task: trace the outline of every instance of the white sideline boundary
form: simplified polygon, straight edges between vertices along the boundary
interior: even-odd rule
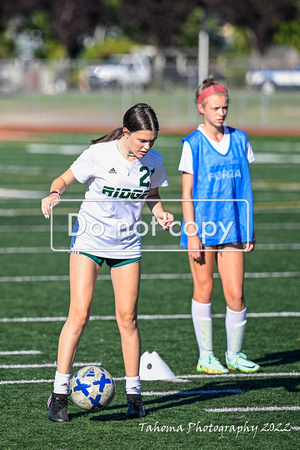
[[[286,407],[287,406],[281,407],[271,406],[273,407],[249,407],[241,408],[243,407],[231,408],[223,408],[205,409],[206,412],[222,413],[235,412],[263,412],[284,411],[300,411],[300,407],[296,406]],[[296,432],[298,427],[296,427],[295,426]]]
[[[69,281],[69,275],[46,275],[44,276],[8,276],[0,277],[0,282],[46,282]],[[245,278],[257,279],[258,278],[300,278],[300,271],[288,271],[286,272],[245,272]],[[163,280],[192,279],[191,273],[176,274],[172,273],[167,273],[147,274],[143,273],[145,274],[141,274],[141,280]],[[111,279],[110,275],[103,275],[99,274],[98,280],[107,281]],[[214,278],[220,278],[219,273],[214,273]]]
[[[65,322],[68,317],[62,316],[58,317],[39,317],[5,318],[0,318],[0,323],[31,323],[38,322],[36,323],[51,322]],[[138,320],[183,320],[192,318],[191,314],[179,314],[175,315],[138,315]],[[251,318],[286,317],[300,317],[300,312],[273,312],[267,313],[247,313],[247,318]],[[92,321],[115,321],[116,319],[114,315],[109,315],[107,316],[91,316],[89,320]],[[212,318],[225,318],[225,314],[212,314]]]

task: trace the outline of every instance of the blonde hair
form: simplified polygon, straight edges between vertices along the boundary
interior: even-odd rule
[[[211,77],[207,77],[198,88],[196,92],[196,104],[200,103],[199,102],[198,99],[200,94],[206,89],[212,86],[220,86],[224,87],[219,83],[217,82]],[[207,99],[206,98],[201,101],[201,104],[204,106],[207,101]],[[229,95],[222,92],[218,93],[216,95]]]

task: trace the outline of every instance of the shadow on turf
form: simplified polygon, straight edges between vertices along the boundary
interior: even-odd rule
[[[267,354],[263,357],[255,360],[257,363],[264,367],[284,365],[286,365],[299,362],[300,360],[300,351],[296,350],[292,351],[283,352],[275,353],[271,353]]]
[[[201,390],[213,391],[218,390],[229,390],[242,388],[246,393],[252,391],[261,391],[270,389],[283,388],[289,392],[299,392],[300,381],[296,378],[287,378],[283,377],[273,378],[269,378],[247,379],[237,382],[219,380],[201,386]],[[147,415],[157,411],[170,409],[202,402],[211,399],[223,398],[235,395],[244,395],[239,393],[226,392],[212,395],[194,394],[189,394],[189,390],[184,390],[177,394],[163,396],[149,400],[144,400],[144,404]],[[127,405],[118,404],[109,407],[99,415],[91,417],[90,421],[114,421],[131,420],[126,418],[126,413]],[[89,413],[87,412],[80,412],[75,414],[71,414],[69,418],[75,418]],[[125,412],[115,413],[108,413],[116,409],[123,409]]]
[[[162,409],[167,409],[195,403],[203,400],[202,395],[200,394],[185,394],[185,392],[190,392],[189,391],[180,391],[183,393],[180,395],[170,395],[164,396],[154,400],[143,400],[143,401],[147,414]],[[125,404],[121,404],[110,406],[102,412],[100,410],[99,415],[90,418],[91,421],[99,421],[103,422],[108,421],[114,421],[133,420],[126,417],[127,408],[127,404],[123,403]],[[70,420],[85,416],[91,412],[87,411],[80,411],[77,413],[73,413],[69,414]],[[125,412],[113,413],[109,414],[109,412],[117,409],[121,409]],[[224,395],[233,395],[228,393],[226,394],[218,395],[213,397],[224,397]],[[159,406],[152,408],[148,407],[153,404],[159,404]]]
[[[237,381],[232,381],[219,379],[213,382],[201,386],[201,390],[213,391],[218,390],[222,390],[227,391],[242,388],[245,392],[271,389],[282,388],[289,392],[299,392],[300,381],[295,377],[279,377],[271,378],[265,378],[245,379]],[[231,392],[227,392],[211,395],[196,394],[190,393],[190,389],[175,394],[163,396],[150,400],[143,399],[144,404],[147,414],[160,410],[173,408],[188,405],[213,399],[223,398],[235,395],[242,395],[239,393]],[[292,351],[270,354],[268,354],[262,358],[255,360],[264,367],[276,365],[284,365],[299,362],[300,358],[300,351]],[[116,421],[131,420],[126,417],[127,404],[112,405],[101,412],[97,416],[93,415],[90,419],[92,421]],[[70,420],[86,416],[92,412],[87,411],[81,411],[69,414]],[[122,412],[114,412],[112,411],[122,409]],[[193,390],[198,389],[194,387]]]
[[[152,413],[158,410],[168,409],[192,404],[207,400],[207,396],[202,394],[190,394],[190,389],[186,390],[187,391],[182,391],[178,394],[162,396],[158,398],[151,400],[147,400],[143,399],[144,406],[147,414]],[[89,420],[94,421],[108,421],[133,420],[127,418],[126,415],[127,405],[117,405],[111,406],[105,410],[106,414],[101,412],[99,416],[94,416]],[[222,398],[234,395],[237,393],[224,393],[226,392],[214,395],[213,398]],[[119,413],[107,414],[108,410],[120,409],[120,408],[124,409],[124,413]],[[206,386],[208,391],[215,388],[211,387],[212,383]],[[156,406],[151,406],[152,405],[158,405]],[[203,386],[201,389],[203,390]]]

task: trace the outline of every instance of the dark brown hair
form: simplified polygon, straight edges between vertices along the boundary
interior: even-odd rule
[[[124,135],[123,128],[127,128],[130,132],[134,132],[144,130],[155,131],[159,132],[159,123],[156,114],[152,108],[152,107],[145,103],[138,103],[132,107],[124,114],[123,121],[123,126],[115,129],[106,135],[99,138],[91,141],[92,145],[93,144],[104,142],[109,142],[114,140],[119,139]]]

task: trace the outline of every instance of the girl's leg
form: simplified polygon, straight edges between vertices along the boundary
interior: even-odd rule
[[[245,267],[244,260],[244,251],[237,251],[243,249],[242,244],[232,244],[224,247],[224,251],[217,252],[217,263],[219,272],[222,282],[223,290],[227,306],[233,311],[240,312],[245,309],[244,290],[243,292],[244,274]],[[227,250],[232,249],[232,252]]]
[[[230,246],[226,246],[224,251],[219,252],[217,256],[217,263],[222,282],[223,290],[227,305],[225,326],[226,324],[227,342],[227,355],[231,356],[240,352],[242,347],[243,339],[246,323],[246,312],[243,287],[244,279],[244,253],[240,251],[234,251],[242,247],[240,244]],[[231,247],[233,251],[229,251]]]
[[[193,293],[193,301],[205,304],[210,304],[212,295],[214,282],[213,281],[213,275],[215,259],[215,252],[211,251],[206,251],[204,256],[201,260],[201,262],[197,262],[193,257],[189,257],[190,266],[193,279],[194,292]],[[214,247],[207,247],[206,249],[212,250]]]
[[[111,268],[111,276],[115,295],[116,317],[120,333],[123,356],[126,376],[126,389],[128,406],[127,417],[132,418],[144,417],[146,414],[143,408],[142,399],[140,393],[140,382],[139,371],[141,347],[141,341],[137,321],[137,310],[140,282],[140,262],[133,263],[118,267]]]
[[[91,259],[83,255],[77,254],[70,254],[70,288],[71,298],[68,318],[62,329],[59,340],[58,350],[57,369],[54,384],[54,392],[48,401],[49,419],[56,422],[64,422],[69,420],[67,409],[68,400],[67,399],[71,369],[75,358],[81,336],[89,319],[93,298],[95,285],[100,269]]]
[[[227,305],[225,322],[227,338],[227,345],[226,360],[228,368],[233,369],[237,369],[244,372],[255,372],[259,370],[259,366],[251,361],[247,360],[245,356],[241,352],[246,324],[246,310],[243,287],[245,266],[244,263],[244,252],[240,251],[221,251],[217,256],[217,263],[222,282],[223,290]],[[242,244],[234,244],[225,247],[226,250],[232,248],[233,250],[242,249]]]
[[[213,338],[211,312],[211,298],[213,290],[213,277],[214,265],[216,254],[214,251],[206,251],[200,263],[196,261],[190,256],[190,265],[193,278],[194,290],[192,302],[192,316],[195,333],[199,349],[199,360],[197,366],[197,372],[216,373],[224,373],[228,372],[226,368],[221,365],[217,358],[214,357],[213,350]],[[206,249],[213,250],[213,247],[207,247]]]
[[[77,254],[70,254],[70,296],[71,296],[69,312],[67,320],[62,329],[59,340],[57,366],[57,372],[64,374],[69,374],[71,370],[82,334],[88,322],[92,305],[95,286],[100,269],[97,264],[85,255]]]
[[[122,350],[125,368],[126,377],[137,377],[139,374],[139,368],[141,345],[140,335],[137,322],[137,309],[140,281],[140,262],[137,262],[118,267],[111,268],[111,275],[115,297],[116,313],[116,317],[121,337]]]

